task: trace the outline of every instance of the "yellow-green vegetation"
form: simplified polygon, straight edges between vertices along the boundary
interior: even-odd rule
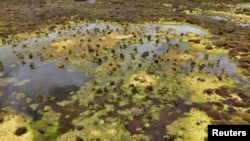
[[[132,136],[131,136],[130,140],[133,141],[150,141],[150,138],[142,134],[137,134]]]
[[[182,41],[190,45],[188,46],[195,50],[201,52],[203,52],[207,54],[214,55],[221,55],[228,54],[228,50],[223,48],[219,48],[214,45],[213,44],[211,41],[210,37],[206,37],[200,36],[196,34],[192,33],[190,33],[186,34],[187,38],[186,36]]]
[[[35,135],[35,140],[39,140],[54,141],[60,134],[58,130],[59,128],[59,121],[61,114],[59,113],[54,112],[52,108],[49,106],[45,106],[43,115],[41,119],[37,121],[33,122],[32,122],[30,126],[31,126]]]
[[[135,103],[141,103],[146,102],[146,93],[144,94],[136,94],[132,96],[132,102]]]
[[[130,120],[133,120],[133,115],[131,110],[127,109],[123,110],[118,110],[117,112],[118,114],[126,117]]]
[[[205,112],[200,111],[197,109],[194,108],[189,111],[191,112],[186,113],[181,117],[175,121],[171,124],[166,126],[167,131],[167,135],[164,137],[167,139],[171,137],[171,136],[175,136],[175,140],[173,141],[204,141],[207,136],[207,125],[211,124],[209,118]]]
[[[69,100],[64,100],[60,102],[55,103],[58,105],[63,106],[63,107],[71,104],[73,102]]]
[[[36,110],[37,110],[38,105],[39,107],[38,103],[32,103],[34,104],[30,104],[29,106],[33,111]]]
[[[106,36],[106,37],[110,37],[109,38],[118,40],[131,38],[134,36],[131,34],[126,35],[120,34],[116,32],[114,33],[112,33]],[[103,37],[104,39],[106,38],[104,37]]]
[[[172,6],[172,5],[168,3],[165,3],[162,5],[168,8],[171,8]]]
[[[127,87],[131,84],[135,85],[136,86],[140,86],[155,85],[158,80],[160,79],[159,76],[148,74],[144,71],[140,71],[140,72],[135,73],[130,76],[125,80],[125,85],[124,83],[125,88],[127,85]]]
[[[19,82],[14,83],[15,86],[21,86],[26,84],[30,82],[30,79],[26,79],[24,80],[23,80]]]
[[[189,74],[191,75],[187,76],[184,76],[181,80],[187,88],[191,90],[192,92],[191,94],[187,96],[187,95],[185,96],[186,104],[197,103],[204,103],[208,100],[216,101],[218,97],[216,95],[215,97],[204,94],[204,90],[207,89],[213,89],[218,88],[222,86],[226,86],[230,87],[234,86],[235,82],[233,79],[229,78],[224,78],[223,76],[222,80],[219,80],[217,75],[212,74],[200,73],[196,71],[193,72]]]
[[[15,96],[17,100],[25,98],[26,94],[22,93],[18,93],[14,92]]]
[[[58,69],[59,68],[64,68],[64,64],[69,64],[85,70],[87,72],[94,73],[96,74],[100,72],[103,72],[103,70],[108,70],[109,66],[107,64],[101,67],[96,68],[95,71],[91,70],[90,71],[89,63],[88,61],[101,65],[107,59],[107,55],[109,54],[111,49],[113,49],[118,41],[128,39],[134,36],[131,34],[124,34],[123,32],[117,31],[111,31],[107,29],[104,30],[106,31],[96,31],[101,33],[97,33],[99,34],[103,34],[99,36],[98,35],[94,35],[78,36],[64,40],[54,41],[50,43],[49,47],[44,47],[44,52],[46,55],[45,59],[49,60],[54,59],[60,57],[65,57],[64,61],[57,64]]]
[[[0,78],[0,86],[4,87],[11,83],[15,82],[15,79],[11,78]]]
[[[198,15],[202,13],[202,9],[198,8],[193,9],[195,10],[188,10],[182,11],[186,14],[191,15]]]
[[[74,126],[75,124],[76,130],[74,130],[70,131],[58,138],[58,140],[62,140],[69,141],[75,140],[76,136],[80,137],[84,140],[110,140],[125,141],[129,139],[130,138],[130,134],[129,132],[125,130],[124,123],[122,123],[117,119],[108,120],[104,120],[102,117],[106,115],[114,110],[114,106],[112,105],[105,105],[105,109],[97,111],[93,110],[88,110],[82,113],[81,116],[74,120],[73,122]],[[80,126],[84,128],[80,129],[79,128]]]
[[[101,117],[106,116],[109,112],[113,112],[114,110],[114,106],[112,105],[107,105],[109,104],[104,105],[104,108],[102,109],[96,110],[97,108],[97,103],[96,105],[92,105],[92,107],[89,107],[89,110],[87,110],[80,114],[81,116],[74,120],[73,123],[73,124],[77,125],[75,124],[81,124],[86,127],[92,127],[95,122],[99,122],[101,119]]]
[[[3,141],[11,140],[16,141],[33,141],[33,135],[32,130],[29,125],[29,124],[31,121],[31,120],[28,116],[21,114],[16,114],[9,109],[3,109],[1,113],[0,114],[1,121],[0,126],[0,140]],[[22,127],[26,128],[26,131],[20,132],[23,133],[19,135],[17,132],[18,128],[22,128]]]
[[[84,106],[87,107],[89,102],[90,102],[94,101],[95,95],[90,93],[92,92],[91,91],[83,87],[83,88],[80,89],[76,94],[71,97],[72,101],[76,101],[79,100],[79,104],[80,106]]]
[[[164,105],[157,106],[159,105],[155,106],[157,105],[152,105],[148,113],[151,115],[153,120],[159,120],[160,118],[160,112],[164,109]]]
[[[61,57],[66,55],[70,57],[71,56],[75,55],[79,57],[83,57],[84,58],[88,56],[91,56],[91,52],[92,52],[95,50],[106,49],[111,48],[115,46],[115,39],[113,39],[114,37],[111,38],[111,37],[104,36],[99,38],[92,36],[88,35],[90,36],[83,36],[70,38],[66,40],[56,41],[52,42],[49,47],[50,48],[43,50],[46,52],[47,50],[47,56],[52,55],[54,56],[49,58],[56,58]]]
[[[61,141],[61,140],[68,141],[72,141],[76,139],[76,137],[81,138],[84,140],[90,141],[91,140],[108,140],[123,141],[127,141],[130,137],[130,133],[124,129],[123,124],[117,121],[116,121],[112,123],[106,123],[102,120],[100,120],[97,124],[99,125],[83,126],[85,128],[81,130],[77,129],[79,130],[70,131],[63,135],[56,140]],[[87,122],[91,122],[91,119],[89,119],[85,121]]]
[[[189,53],[185,52],[181,52],[177,50],[170,50],[167,54],[166,52],[164,57],[167,59],[180,61],[178,62],[181,64],[186,62],[184,61],[190,61],[195,59],[196,57],[196,55],[192,52],[187,52]]]

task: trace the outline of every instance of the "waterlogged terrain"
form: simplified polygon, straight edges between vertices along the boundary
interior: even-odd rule
[[[219,12],[201,11],[197,8],[192,11],[184,8],[182,12],[193,20],[179,21],[175,19],[165,20],[160,17],[157,21],[150,19],[146,21],[137,22],[127,21],[123,22],[108,20],[92,20],[72,19],[62,23],[51,24],[33,32],[23,32],[3,38],[0,48],[0,140],[27,141],[75,141],[91,141],[106,140],[125,141],[129,140],[136,141],[142,140],[163,141],[181,140],[190,141],[202,141],[207,139],[207,124],[249,124],[250,110],[249,47],[244,32],[237,34],[241,43],[236,42],[233,38],[236,33],[249,27],[249,22],[226,16]],[[80,5],[88,7],[101,5],[103,1],[75,1]],[[227,24],[226,29],[217,29],[206,24],[213,21],[219,25]],[[158,3],[170,9],[175,7],[173,3]],[[115,1],[114,6],[121,5],[120,1]],[[239,12],[240,3],[235,10]],[[203,18],[203,24],[197,24]],[[48,6],[55,6],[47,1]]]

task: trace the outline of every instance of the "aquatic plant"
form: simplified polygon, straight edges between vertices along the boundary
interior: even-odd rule
[[[146,51],[142,53],[141,57],[145,59],[146,59],[147,56],[149,56],[149,51]]]

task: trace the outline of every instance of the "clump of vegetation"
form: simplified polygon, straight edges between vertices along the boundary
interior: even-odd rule
[[[57,139],[62,140],[70,141],[75,139],[76,135],[84,140],[116,140],[121,141],[126,140],[130,138],[130,134],[129,132],[125,130],[124,124],[117,119],[115,118],[112,120],[105,120],[101,117],[106,116],[115,109],[112,105],[105,105],[105,109],[97,111],[95,109],[91,110],[88,110],[82,113],[81,116],[74,120],[73,123],[77,128],[77,130],[72,130],[64,134],[60,137]]]
[[[195,71],[191,73],[190,72],[188,76],[184,76],[182,79],[182,83],[183,81],[186,87],[187,86],[188,89],[190,89],[192,94],[191,94],[186,98],[186,102],[189,103],[204,103],[209,100],[216,101],[218,100],[218,97],[210,96],[203,93],[211,93],[207,90],[210,89],[214,89],[223,86],[233,87],[235,83],[234,80],[229,78],[229,79],[218,80],[217,76],[213,74],[205,74]],[[204,78],[204,81],[200,81],[201,79],[203,80]]]
[[[188,38],[182,40],[185,42],[189,44],[189,46],[195,50],[199,51],[212,55],[220,55],[227,54],[228,52],[228,50],[223,48],[218,48],[215,44],[214,46],[211,42],[211,38],[210,40],[209,37],[204,37],[196,35],[190,34],[188,34]]]
[[[59,121],[61,114],[59,113],[54,112],[52,108],[49,106],[45,106],[43,116],[39,120],[32,122],[30,126],[31,126],[33,130],[35,137],[34,135],[35,140],[48,140],[48,141],[52,140],[56,140],[56,139],[61,133],[59,131],[59,126],[60,128]]]
[[[166,140],[167,140],[174,136],[175,140],[195,141],[199,141],[204,140],[207,138],[207,126],[212,123],[210,123],[210,120],[206,113],[198,110],[199,109],[191,109],[190,112],[186,113],[181,117],[177,120],[175,121],[171,124],[166,126],[167,132],[166,137],[165,135]]]

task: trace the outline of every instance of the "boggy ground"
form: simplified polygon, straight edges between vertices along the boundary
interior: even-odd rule
[[[241,71],[244,75],[249,77],[250,73],[249,63],[245,60],[250,60],[248,52],[250,47],[249,42],[250,33],[249,26],[245,27],[240,27],[234,23],[228,22],[218,21],[201,16],[187,14],[186,11],[196,11],[199,9],[216,11],[218,10],[223,17],[223,12],[230,12],[237,13],[233,16],[237,18],[239,13],[247,16],[248,10],[245,8],[239,8],[237,4],[245,1],[236,0],[232,1],[212,1],[203,1],[203,4],[198,1],[186,1],[180,0],[176,1],[166,0],[160,0],[156,2],[152,0],[144,1],[143,0],[131,1],[113,0],[111,1],[99,0],[94,3],[81,2],[72,0],[58,1],[49,0],[45,1],[40,0],[32,1],[24,0],[14,1],[3,0],[0,4],[3,7],[0,11],[2,17],[0,21],[0,34],[3,43],[12,41],[13,39],[10,35],[21,33],[33,32],[37,34],[46,32],[43,29],[46,25],[48,29],[52,30],[56,27],[51,25],[65,23],[66,21],[89,20],[94,20],[98,19],[110,21],[115,21],[121,23],[151,21],[158,21],[161,19],[173,21],[185,21],[189,23],[199,25],[211,31],[214,36],[214,41],[219,48],[226,48],[230,50],[230,54],[233,58],[236,57],[239,62],[239,67],[242,68]],[[239,15],[238,16],[241,20],[245,16]]]
[[[217,60],[208,60],[209,55],[220,55],[229,53],[232,61],[236,61],[243,75],[249,80],[249,62],[249,27],[242,27],[232,22],[217,21],[195,14],[188,14],[187,10],[197,11],[197,8],[209,10],[218,10],[227,12],[233,5],[227,1],[205,2],[201,4],[197,1],[184,1],[160,0],[156,2],[152,0],[144,1],[130,1],[114,0],[110,1],[100,0],[93,3],[77,2],[72,0],[60,1],[7,1],[0,1],[6,7],[1,10],[3,16],[1,23],[1,30],[2,44],[14,42],[13,47],[21,40],[35,36],[43,36],[50,32],[62,28],[72,28],[68,21],[73,21],[77,23],[81,20],[95,21],[97,19],[124,24],[129,23],[157,22],[168,21],[186,22],[208,29],[211,35],[204,37],[198,35],[188,34],[177,35],[173,33],[160,33],[150,38],[139,31],[130,29],[128,32],[112,31],[107,27],[107,31],[97,37],[91,35],[92,31],[88,34],[79,37],[74,35],[66,40],[53,41],[49,45],[44,47],[40,55],[44,61],[65,57],[56,67],[63,69],[65,65],[73,65],[97,77],[80,88],[78,92],[70,92],[65,99],[49,97],[45,101],[42,95],[36,96],[39,102],[29,106],[34,109],[40,105],[42,108],[33,111],[38,117],[32,119],[8,110],[1,110],[1,129],[13,122],[14,129],[4,133],[12,138],[35,140],[108,140],[188,140],[193,141],[206,140],[206,125],[211,124],[249,124],[249,102],[250,98],[248,85],[241,84],[234,79],[224,69],[217,73],[204,71],[208,68],[214,68],[222,64]],[[169,48],[163,51],[162,56],[154,55],[151,61],[146,59],[152,52],[145,52],[138,57],[138,51],[136,45],[153,40],[156,44],[164,42],[170,43],[172,38],[190,45],[190,50],[181,50],[181,44],[169,44]],[[116,48],[125,49],[130,44],[135,45],[133,50],[127,51],[128,56],[121,55]],[[3,87],[14,80],[1,78],[0,83]],[[204,53],[204,60],[197,60],[196,51]],[[95,64],[89,68],[87,61]],[[20,34],[15,37],[16,33],[32,33],[34,34]],[[27,56],[32,59],[33,55],[28,52]],[[17,98],[26,97],[20,94]],[[131,61],[124,61],[130,57]],[[187,129],[192,126],[193,131]],[[185,67],[190,68],[183,72]],[[246,14],[244,10],[240,14]],[[26,37],[20,37],[23,35],[29,35]],[[23,58],[16,52],[18,57]],[[237,3],[242,1],[232,1]]]

